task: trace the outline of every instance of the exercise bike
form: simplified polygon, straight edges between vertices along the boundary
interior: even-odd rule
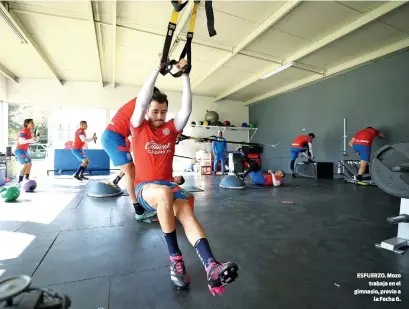
[[[0,281],[0,308],[9,309],[9,308],[18,309],[69,309],[71,306],[71,299],[66,295],[60,295],[49,289],[36,287],[31,287],[32,278],[22,274],[21,276],[11,277]]]

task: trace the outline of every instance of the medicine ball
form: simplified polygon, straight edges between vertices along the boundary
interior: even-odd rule
[[[224,121],[223,124],[225,126],[230,126],[231,125],[229,121]]]
[[[196,125],[196,123],[197,122],[193,121],[191,123],[192,127],[194,125]]]
[[[248,124],[246,123],[242,123],[241,127],[248,127]]]
[[[32,192],[36,189],[37,185],[36,181],[34,180],[28,180],[23,183],[23,188],[25,192]]]
[[[5,202],[10,202],[16,200],[20,195],[20,190],[19,188],[15,186],[10,186],[12,187],[4,187],[0,189],[0,193],[1,193],[0,197],[4,199]]]
[[[204,125],[204,122],[203,121],[199,121],[199,125]]]
[[[205,120],[209,122],[217,122],[219,120],[219,116],[217,112],[213,111],[207,111],[206,115],[205,116]]]
[[[250,128],[255,128],[255,125],[251,123],[249,125]]]
[[[204,121],[203,124],[205,126],[209,126],[209,125],[208,121]]]
[[[215,126],[223,126],[223,123],[221,121],[217,121],[216,123],[215,121]]]

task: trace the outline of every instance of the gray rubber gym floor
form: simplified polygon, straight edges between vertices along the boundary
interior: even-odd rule
[[[375,243],[397,235],[396,227],[386,224],[385,217],[397,215],[399,210],[399,199],[390,196],[375,187],[359,187],[336,180],[319,181],[306,179],[287,179],[287,187],[238,190],[226,190],[218,187],[221,177],[207,176],[188,176],[186,185],[202,187],[204,192],[195,192],[195,214],[204,227],[216,258],[223,260],[228,259],[237,262],[240,268],[240,279],[228,287],[224,296],[212,297],[206,285],[205,272],[195,252],[178,226],[179,243],[187,263],[187,269],[191,277],[191,288],[187,291],[177,291],[172,288],[169,278],[167,247],[158,224],[138,224],[134,221],[132,208],[127,197],[93,199],[86,196],[87,185],[81,187],[71,180],[58,180],[53,184],[40,184],[36,193],[21,195],[17,204],[0,204],[1,255],[0,270],[1,278],[19,274],[33,275],[33,284],[49,287],[72,298],[72,309],[109,308],[113,309],[172,308],[298,308],[382,308],[409,307],[409,253],[399,255],[375,248]],[[399,296],[401,303],[374,302],[374,295],[354,295],[357,289],[370,290],[400,290],[402,294],[381,296]],[[402,275],[401,279],[357,279],[357,273],[393,273]],[[390,282],[401,282],[401,287],[369,287],[369,281]]]

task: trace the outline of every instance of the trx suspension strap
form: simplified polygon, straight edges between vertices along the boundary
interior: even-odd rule
[[[177,25],[179,14],[189,1],[182,3],[179,1],[171,1],[174,8],[171,17],[171,19],[168,25],[168,30],[167,32],[161,60],[163,67],[160,72],[163,75],[170,74],[176,78],[180,77],[184,73],[190,73],[192,66],[191,45],[193,38],[195,23],[197,14],[197,10],[201,0],[195,0],[194,5],[191,16],[188,33],[187,34],[186,43],[182,52],[179,58],[179,61],[187,55],[187,63],[182,69],[182,70],[176,73],[172,73],[171,71],[174,65],[179,62],[175,60],[168,61],[169,51],[171,46],[173,35]],[[217,34],[214,28],[214,19],[212,6],[212,2],[208,0],[205,3],[208,30],[211,37]]]
[[[196,141],[205,143],[214,141],[214,138],[216,137],[207,138],[203,137],[203,138],[189,136],[183,135],[185,134],[180,134],[177,139],[176,145],[177,144],[185,140],[191,139]],[[233,144],[245,145],[252,146],[267,146],[275,148],[280,144],[266,144],[260,143],[246,142],[230,141],[226,141],[226,143]]]

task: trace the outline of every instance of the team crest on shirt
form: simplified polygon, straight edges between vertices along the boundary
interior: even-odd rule
[[[131,160],[132,158],[130,153],[128,152],[126,155],[128,160]]]
[[[170,132],[169,128],[165,128],[163,131],[164,136],[165,135],[169,135],[170,133]]]

